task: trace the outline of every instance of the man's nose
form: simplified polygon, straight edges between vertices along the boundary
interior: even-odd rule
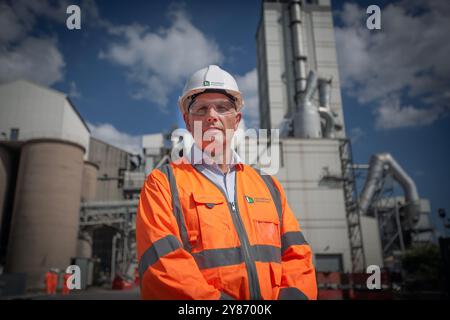
[[[214,107],[210,106],[206,114],[206,118],[207,122],[214,122],[218,121],[218,116],[217,112]]]

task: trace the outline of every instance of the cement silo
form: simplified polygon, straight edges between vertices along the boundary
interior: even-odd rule
[[[87,202],[94,201],[96,196],[97,184],[98,169],[99,169],[98,165],[92,162],[84,161],[83,170],[82,184],[81,195],[81,202]],[[93,242],[91,234],[86,230],[85,230],[78,235],[76,255],[79,258],[92,258],[92,242]]]
[[[84,162],[83,171],[82,187],[81,196],[81,202],[87,202],[95,200],[97,187],[98,165],[92,162],[86,161]]]
[[[55,139],[34,139],[26,142],[22,149],[17,182],[11,229],[8,247],[6,272],[22,272],[27,274],[27,288],[33,288],[42,287],[44,283],[44,274],[50,268],[64,269],[71,264],[71,258],[75,256],[77,241],[79,221],[79,212],[83,170],[83,156],[85,151],[83,147],[77,144]]]
[[[11,167],[11,153],[9,149],[4,146],[0,145],[0,233],[2,229],[3,212],[5,204],[8,185],[10,179]]]

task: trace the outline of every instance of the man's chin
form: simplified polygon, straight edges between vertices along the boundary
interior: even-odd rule
[[[209,154],[214,153],[222,153],[224,146],[222,145],[224,145],[222,141],[203,141],[202,144],[202,150],[207,153]]]

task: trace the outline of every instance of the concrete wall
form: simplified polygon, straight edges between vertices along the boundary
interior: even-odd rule
[[[282,184],[285,191],[291,208],[298,219],[307,240],[311,245],[315,254],[342,254],[344,271],[351,271],[351,261],[343,189],[341,184],[333,185],[320,183],[325,170],[330,174],[341,176],[341,165],[339,153],[339,141],[331,139],[282,139],[282,166],[276,176]]]
[[[261,110],[260,119],[260,124],[262,128],[278,128],[289,106],[288,101],[286,86],[283,82],[283,78],[285,73],[284,40],[284,32],[281,24],[283,4],[279,3],[263,3],[263,10],[258,32],[257,40],[258,76],[260,77],[259,81],[260,95]]]
[[[366,216],[361,216],[360,219],[363,242],[366,264],[367,266],[372,265],[376,265],[380,267],[384,266],[380,236],[377,218]]]

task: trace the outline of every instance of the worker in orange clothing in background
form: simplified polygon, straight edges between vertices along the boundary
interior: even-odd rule
[[[51,269],[46,273],[45,278],[45,282],[46,290],[47,294],[56,294],[56,291],[58,279],[58,275],[55,269]]]
[[[71,275],[70,273],[64,273],[63,276],[62,293],[64,295],[69,294],[70,290],[68,287],[68,283],[67,283]]]
[[[243,163],[232,147],[232,139],[242,117],[243,100],[235,79],[227,72],[215,65],[211,65],[194,73],[187,83],[178,103],[188,130],[194,137],[193,146],[183,151],[183,157],[153,170],[142,187],[136,221],[136,235],[142,299],[226,299],[265,300],[278,299],[317,299],[317,287],[311,248],[305,239],[295,216],[288,204],[283,188],[277,179]]]
[[[135,279],[134,281],[136,286],[139,286],[140,279],[139,278],[139,272],[137,266],[135,269]]]

